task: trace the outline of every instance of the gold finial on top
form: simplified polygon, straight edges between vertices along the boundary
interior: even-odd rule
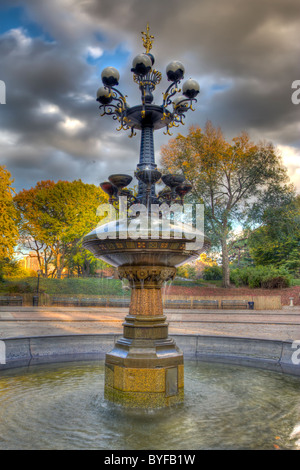
[[[146,32],[143,32],[141,33],[143,36],[142,35],[143,44],[146,50],[146,53],[149,53],[152,48],[152,45],[154,37],[153,35],[149,35],[149,24],[147,24],[147,28]],[[145,37],[143,37],[144,35]]]

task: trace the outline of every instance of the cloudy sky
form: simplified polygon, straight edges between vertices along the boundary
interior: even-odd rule
[[[1,0],[0,13],[0,78],[6,85],[6,104],[0,106],[0,164],[5,164],[15,180],[16,191],[33,186],[40,180],[72,180],[81,178],[83,182],[98,184],[112,173],[121,172],[133,173],[139,156],[140,134],[130,140],[128,131],[116,132],[117,123],[107,116],[101,117],[95,97],[101,82],[101,69],[110,65],[119,69],[121,75],[119,88],[128,98],[129,105],[140,104],[140,94],[130,71],[133,58],[143,51],[141,35],[149,21],[151,34],[155,36],[152,52],[156,60],[155,67],[162,72],[163,78],[155,93],[155,104],[161,104],[163,92],[169,84],[165,75],[165,67],[172,59],[180,60],[185,66],[185,78],[196,78],[200,84],[201,90],[195,112],[189,112],[185,125],[177,130],[186,135],[191,124],[203,127],[208,119],[221,128],[228,140],[246,129],[255,142],[262,139],[272,141],[281,153],[291,179],[300,193],[300,106],[292,103],[292,83],[300,78],[300,15],[299,0],[151,0],[22,0]],[[159,165],[160,146],[167,143],[169,138],[160,130],[155,133],[156,160]]]

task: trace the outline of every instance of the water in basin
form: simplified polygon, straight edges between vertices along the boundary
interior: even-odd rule
[[[199,449],[300,449],[300,378],[258,369],[185,360],[185,402],[177,406],[155,410],[145,410],[125,409],[106,401],[103,396],[104,380],[104,364],[101,360],[71,363],[40,365],[1,371],[0,380],[0,449],[64,449],[145,450],[158,449],[162,450]]]

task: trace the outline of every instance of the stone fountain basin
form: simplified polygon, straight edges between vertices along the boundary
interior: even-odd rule
[[[180,225],[176,224],[170,224],[171,230],[169,236],[168,231],[157,230],[155,234],[157,238],[153,238],[155,226],[151,229],[147,229],[139,232],[140,238],[135,239],[128,236],[128,228],[127,219],[114,222],[110,222],[97,227],[84,237],[83,246],[90,251],[98,258],[115,267],[126,265],[145,266],[166,266],[177,267],[187,262],[198,258],[200,254],[208,249],[211,244],[201,231],[194,229],[191,225],[185,224]],[[176,228],[180,234],[180,228],[185,236],[176,237]],[[192,234],[197,239],[191,240]]]

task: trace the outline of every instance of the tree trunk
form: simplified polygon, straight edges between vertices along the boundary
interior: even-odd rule
[[[57,268],[57,279],[61,279],[63,268],[64,270],[64,254],[58,253],[57,256],[56,260]]]
[[[240,264],[241,252],[241,248],[238,247],[238,268],[240,268]]]
[[[46,278],[48,278],[48,262],[47,257],[45,251],[44,252],[44,273]]]
[[[225,237],[221,240],[222,250],[222,271],[223,279],[222,286],[226,288],[230,288],[230,280],[229,261],[228,250],[227,241]]]

